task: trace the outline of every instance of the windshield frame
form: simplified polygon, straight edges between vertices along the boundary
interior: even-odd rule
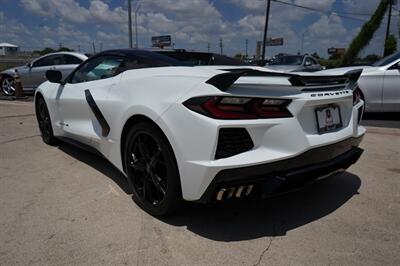
[[[393,64],[396,60],[400,59],[400,52],[396,52],[398,53],[394,53],[379,60],[372,64],[372,66],[379,67],[381,67]]]

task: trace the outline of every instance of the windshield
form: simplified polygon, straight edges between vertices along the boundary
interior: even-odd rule
[[[400,52],[396,53],[395,53],[386,57],[385,57],[378,61],[371,65],[379,67],[382,66],[387,65],[400,58]]]
[[[303,56],[281,56],[283,57],[278,57],[272,60],[269,64],[270,65],[301,65],[303,61]]]

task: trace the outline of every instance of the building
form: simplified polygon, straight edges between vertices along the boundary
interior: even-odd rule
[[[5,56],[14,55],[19,52],[19,47],[16,45],[15,45],[8,43],[0,43],[0,56]]]

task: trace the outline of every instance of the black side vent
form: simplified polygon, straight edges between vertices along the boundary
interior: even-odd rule
[[[223,128],[219,130],[218,144],[215,158],[217,159],[226,158],[246,151],[250,150],[255,146],[247,130],[243,128]]]

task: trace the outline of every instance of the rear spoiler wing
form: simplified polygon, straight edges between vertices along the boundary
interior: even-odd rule
[[[302,76],[298,74],[285,73],[265,71],[261,71],[253,69],[224,69],[224,71],[229,71],[225,73],[217,74],[205,82],[212,85],[222,91],[226,91],[230,87],[242,76],[265,77],[288,77],[289,82],[294,86],[307,86],[330,85],[334,85],[345,84],[349,82],[356,82],[361,75],[362,69],[358,69],[347,72],[342,75]]]

